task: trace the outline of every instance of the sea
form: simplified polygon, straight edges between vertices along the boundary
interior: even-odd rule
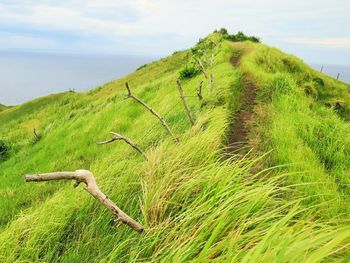
[[[133,71],[142,65],[158,59],[156,56],[152,57],[129,55],[74,54],[60,54],[29,52],[15,51],[0,51],[0,104],[11,106],[19,104],[32,99],[50,94],[72,90],[79,91],[85,91],[116,79]],[[339,72],[339,79],[350,84],[350,66],[344,65],[312,64],[310,65],[319,71],[323,65],[323,72],[335,78]]]
[[[30,52],[10,52],[0,51],[0,103],[9,106],[16,105],[32,99],[50,94],[72,90],[77,91],[85,91],[104,84],[105,83],[119,78],[135,70],[140,66],[158,59],[155,57],[137,56],[133,55],[69,54],[36,53]]]
[[[345,65],[327,64],[314,63],[310,65],[315,69],[319,71],[322,69],[322,72],[334,78],[337,78],[339,72],[339,80],[340,80],[349,84],[350,84],[350,65]],[[323,66],[323,70],[322,68]]]

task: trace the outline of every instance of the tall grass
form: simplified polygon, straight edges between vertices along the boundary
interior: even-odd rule
[[[215,89],[210,93],[207,82],[204,88],[205,103],[202,108],[195,96],[202,75],[194,76],[183,83],[190,107],[196,117],[196,123],[192,128],[181,103],[175,82],[183,65],[191,60],[191,51],[177,52],[172,56],[150,64],[123,78],[84,94],[68,93],[41,99],[0,113],[2,139],[12,144],[11,157],[0,163],[1,178],[0,183],[0,262],[207,262],[211,261],[226,262],[318,262],[331,259],[338,260],[345,259],[350,228],[335,221],[320,218],[316,211],[324,206],[328,199],[311,203],[308,208],[304,205],[317,191],[299,193],[299,188],[284,183],[290,178],[290,171],[278,168],[256,170],[268,157],[232,156],[228,159],[223,159],[223,146],[232,115],[238,108],[242,90],[240,83],[240,69],[233,68],[229,61],[235,50],[228,42],[222,42],[220,53],[216,56],[213,71],[215,78]],[[94,174],[102,190],[125,211],[146,226],[145,234],[141,235],[115,222],[110,214],[81,189],[74,189],[67,183],[24,184],[22,174],[30,172],[44,172],[81,169],[90,169]],[[132,91],[163,115],[180,139],[180,143],[176,145],[155,118],[133,101],[125,99],[124,81],[129,81]],[[115,143],[98,147],[95,142],[105,139],[110,131],[116,131],[129,137],[145,149],[148,161],[124,144]],[[32,130],[35,126],[42,136],[41,141],[33,141]],[[271,141],[278,147],[277,132],[271,128]],[[313,181],[298,180],[299,187],[308,188],[308,183],[318,182]],[[290,123],[291,134],[296,137],[307,136],[302,131],[294,132]],[[327,187],[332,198],[340,198],[337,191]],[[291,161],[273,153],[279,161]],[[240,45],[253,49],[248,42]],[[219,37],[214,34],[204,41]],[[310,148],[317,148],[310,139]],[[316,160],[316,154],[310,156]]]
[[[334,108],[329,108],[324,98],[333,94],[333,98],[341,97],[345,98],[349,96],[348,90],[349,86],[331,79],[310,69],[302,62],[294,57],[284,54],[277,50],[259,45],[243,59],[242,70],[250,73],[259,84],[258,97],[258,105],[256,109],[256,126],[260,128],[255,131],[254,140],[261,142],[258,147],[263,151],[272,150],[269,165],[289,164],[281,170],[292,174],[286,181],[293,184],[303,184],[295,188],[311,197],[306,200],[306,205],[315,204],[321,204],[316,211],[319,216],[340,221],[347,220],[350,211],[348,202],[349,198],[349,174],[350,170],[349,155],[350,147],[349,143],[350,125],[343,119],[350,117],[341,114]],[[316,96],[305,90],[305,86],[311,79],[323,85],[315,90]]]

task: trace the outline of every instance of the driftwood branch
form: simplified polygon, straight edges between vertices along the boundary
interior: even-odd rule
[[[114,137],[109,140],[96,143],[99,144],[99,145],[111,143],[115,141],[122,140],[124,141],[132,147],[137,151],[147,160],[147,158],[144,152],[138,145],[133,142],[128,138],[119,134],[114,132],[110,132],[110,134],[114,135],[116,137]]]
[[[199,66],[200,66],[201,70],[204,75],[206,79],[208,79],[208,75],[207,74],[206,69],[205,69],[203,64],[199,58],[196,59]]]
[[[121,222],[127,225],[140,233],[144,230],[143,226],[130,217],[125,213],[104,194],[99,188],[92,173],[87,170],[76,170],[78,171],[64,172],[59,172],[29,175],[25,175],[25,182],[36,182],[58,180],[75,180],[76,182],[74,186],[77,187],[81,183],[85,183],[84,189],[89,193],[104,206]]]
[[[171,129],[166,122],[163,117],[144,102],[140,99],[133,95],[128,84],[128,82],[126,82],[126,88],[128,92],[128,94],[127,96],[133,99],[144,107],[148,110],[155,116],[157,117],[163,126],[168,132],[176,143],[180,141],[179,140],[174,134]]]
[[[182,100],[187,114],[192,125],[194,125],[194,119],[192,115],[186,100],[184,94],[182,86],[180,81],[178,78],[177,83],[180,94],[180,96]]]
[[[199,99],[199,101],[202,101],[203,97],[202,94],[202,90],[203,80],[200,80],[199,86],[197,90],[197,95]]]

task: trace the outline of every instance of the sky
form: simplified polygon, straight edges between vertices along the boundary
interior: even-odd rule
[[[170,54],[174,51],[191,47],[199,38],[204,37],[215,29],[226,27],[231,34],[239,31],[259,36],[263,42],[299,56],[309,63],[342,64],[350,64],[350,0],[344,0],[229,0],[98,0],[63,0],[59,1],[39,0],[0,0],[0,50],[6,50],[62,53],[127,54],[158,57]]]

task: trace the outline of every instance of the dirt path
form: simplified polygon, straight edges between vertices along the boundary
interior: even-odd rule
[[[226,152],[229,154],[232,153],[236,153],[243,149],[247,142],[248,129],[248,125],[252,118],[252,113],[256,98],[256,90],[257,88],[254,82],[249,79],[246,75],[242,75],[241,82],[243,87],[241,100],[242,98],[240,109],[236,113],[234,117],[230,135],[228,137],[228,144]],[[231,63],[234,67],[238,67],[239,65],[241,54],[237,54],[231,58]]]

